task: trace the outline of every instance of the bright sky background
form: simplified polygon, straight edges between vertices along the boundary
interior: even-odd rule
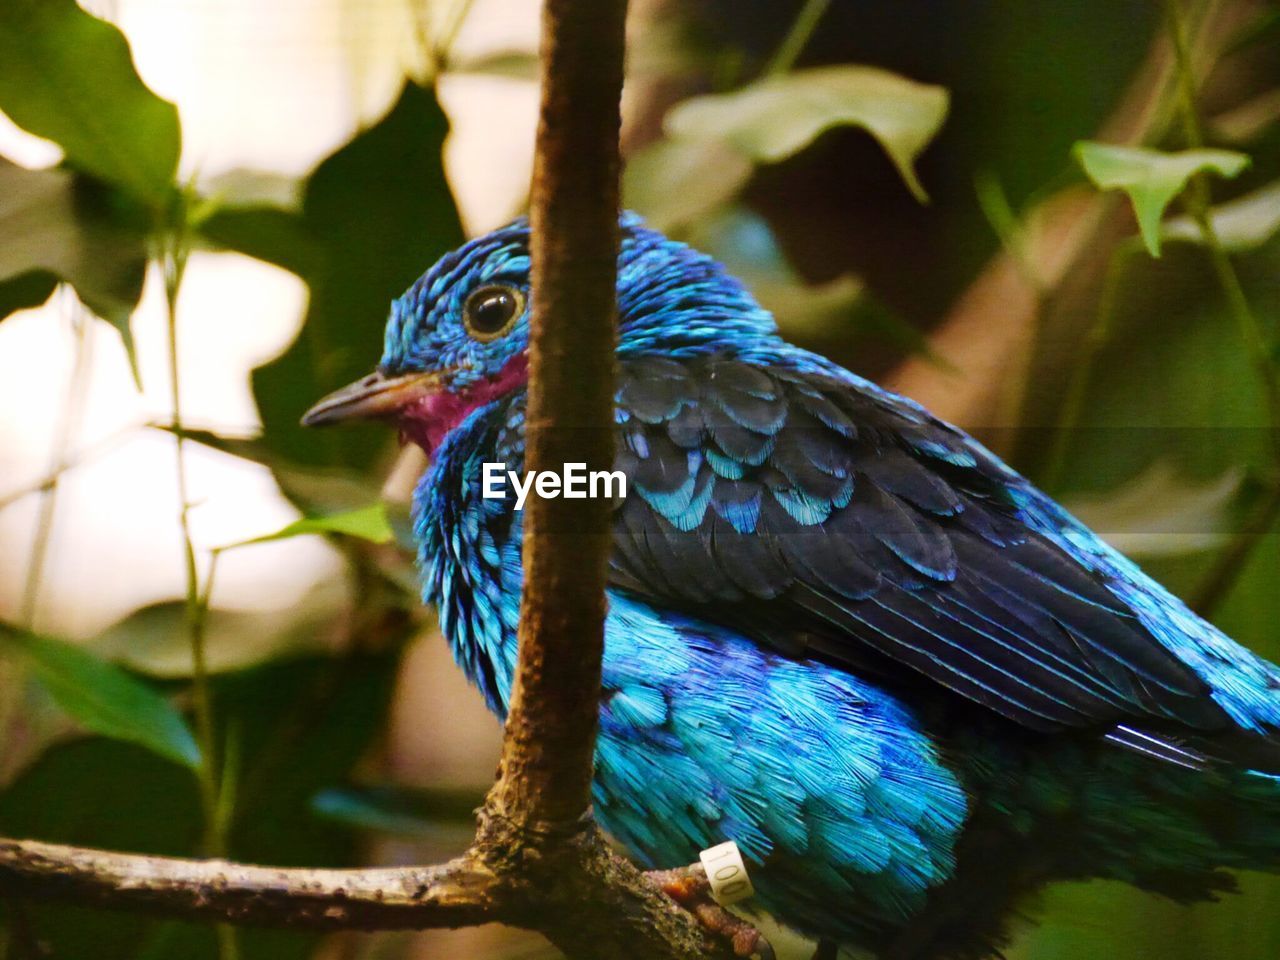
[[[172,438],[137,425],[170,419],[162,285],[153,274],[133,320],[144,390],[133,387],[117,335],[102,324],[88,325],[81,373],[76,374],[74,322],[80,307],[62,292],[46,305],[0,322],[0,502],[49,474],[61,423],[68,422],[68,460],[81,463],[62,477],[36,621],[42,630],[86,638],[141,605],[184,593]],[[412,0],[98,0],[84,5],[119,24],[129,36],[138,70],[149,86],[178,105],[183,127],[182,173],[201,182],[241,167],[302,176],[360,127],[380,118],[418,61]],[[192,425],[247,435],[260,425],[247,379],[250,370],[285,349],[297,333],[306,305],[306,285],[285,271],[237,254],[196,253],[190,261],[178,310],[184,417]],[[445,159],[471,233],[508,220],[527,191],[536,111],[535,85],[521,80],[461,75],[443,80],[441,96],[454,124]],[[195,538],[202,549],[274,530],[295,517],[264,468],[192,444],[188,457]],[[337,554],[317,538],[300,538],[229,553],[221,562],[214,606],[239,609],[287,609],[318,585],[336,607],[345,589]],[[455,48],[463,56],[536,48],[538,0],[476,0]],[[40,499],[33,494],[0,510],[0,617],[16,618],[27,576]],[[0,154],[32,167],[57,163],[58,148],[22,133],[0,115]],[[447,15],[451,0],[415,0],[434,17]],[[80,382],[79,401],[69,405],[72,380]]]

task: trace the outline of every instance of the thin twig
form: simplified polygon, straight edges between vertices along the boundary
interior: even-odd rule
[[[1209,571],[1198,585],[1190,603],[1191,608],[1203,617],[1210,617],[1227,597],[1262,536],[1271,531],[1280,513],[1280,480],[1273,479],[1254,511],[1232,538]]]
[[[78,430],[83,412],[91,363],[93,318],[68,288],[60,290],[63,304],[69,304],[74,337],[74,357],[68,388],[51,449],[49,474],[37,489],[39,494],[36,524],[25,582],[18,609],[18,622],[35,632],[42,584],[53,533],[58,491],[62,476],[72,463],[67,452]],[[20,708],[21,697],[7,697],[0,705],[0,744],[8,739]],[[0,510],[24,494],[20,492],[0,500]]]
[[[18,617],[19,622],[34,630],[40,590],[52,535],[60,476],[68,466],[67,450],[78,427],[84,404],[90,367],[92,318],[67,287],[61,291],[63,303],[70,305],[74,337],[74,357],[66,399],[54,437],[47,484],[42,485],[35,532]]]
[[[433,62],[432,73],[433,77],[448,69],[453,48],[458,35],[466,21],[475,0],[455,0],[448,10],[448,17],[430,46],[430,56]]]
[[[811,38],[817,26],[830,4],[830,0],[806,0],[787,35],[762,72],[762,76],[767,77],[780,75],[791,70]]]
[[[179,502],[179,526],[182,544],[186,590],[186,620],[192,654],[192,691],[198,738],[202,752],[199,779],[206,826],[205,853],[209,856],[221,856],[223,852],[208,833],[216,805],[217,784],[213,727],[205,646],[198,615],[201,591],[190,524],[191,504],[188,489],[186,462],[186,441],[182,409],[177,306],[186,263],[185,241],[176,230],[168,239],[162,257],[167,316],[168,363],[175,455],[176,483]]]
[[[202,849],[207,857],[221,857],[227,853],[226,825],[231,816],[223,810],[219,754],[214,725],[206,645],[206,630],[208,591],[201,590],[190,523],[191,500],[189,495],[185,454],[186,441],[182,411],[178,326],[178,301],[189,253],[186,225],[184,219],[167,234],[162,259],[165,292],[172,417],[175,440],[175,464],[186,586],[186,619],[192,656],[192,700],[202,758],[197,773],[204,825]],[[237,960],[239,953],[236,931],[229,924],[219,924],[216,929],[219,960]],[[213,570],[211,566],[208,586],[211,591]],[[185,207],[178,216],[186,218]]]
[[[63,459],[61,465],[52,470],[39,480],[0,496],[0,512],[28,496],[47,492],[57,486],[63,476],[69,472],[84,465],[109,452],[126,440],[147,424],[130,424],[110,434],[95,441]]]
[[[1125,266],[1135,247],[1131,242],[1123,242],[1111,252],[1094,322],[1086,333],[1082,347],[1082,354],[1073,368],[1062,405],[1060,416],[1051,438],[1051,445],[1041,477],[1041,486],[1051,493],[1056,493],[1060,485],[1074,434],[1080,423],[1097,361],[1111,337],[1115,310]]]
[[[1211,199],[1206,174],[1200,172],[1191,179],[1187,196],[1189,211],[1199,228],[1217,278],[1242,340],[1248,350],[1267,400],[1275,460],[1280,468],[1280,378],[1272,361],[1269,338],[1250,306],[1239,277],[1218,235],[1212,218]],[[1177,0],[1164,0],[1174,46],[1181,118],[1187,147],[1197,149],[1204,145],[1204,137],[1196,103],[1195,79],[1190,44]]]
[[[1194,175],[1187,189],[1186,201],[1187,210],[1198,227],[1215,274],[1242,341],[1247,350],[1265,398],[1274,467],[1270,491],[1216,561],[1196,593],[1193,605],[1199,614],[1209,617],[1229,594],[1261,536],[1270,529],[1280,508],[1280,378],[1272,358],[1270,338],[1253,312],[1238,275],[1213,223],[1210,190],[1205,174]],[[1165,11],[1175,55],[1179,110],[1186,145],[1193,150],[1204,146],[1204,137],[1196,102],[1196,83],[1189,36],[1178,0],[1165,0]]]

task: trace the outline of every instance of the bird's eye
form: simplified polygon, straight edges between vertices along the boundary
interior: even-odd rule
[[[503,285],[489,285],[477,289],[468,296],[464,308],[464,326],[473,339],[483,342],[491,341],[507,333],[523,310],[524,298],[518,289]]]

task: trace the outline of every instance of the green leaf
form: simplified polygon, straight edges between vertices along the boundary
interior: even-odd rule
[[[0,823],[5,834],[154,855],[198,855],[201,832],[200,804],[196,779],[185,769],[134,745],[96,736],[78,738],[52,746],[23,771],[17,781],[0,795]],[[158,922],[142,916],[31,903],[31,922],[48,957],[92,957],[96,960],[139,960],[144,934]],[[166,958],[182,957],[191,960],[211,960],[216,956],[211,932],[189,924],[183,927],[196,942],[170,943]]]
[[[257,205],[293,210],[301,205],[302,182],[296,177],[249,167],[236,167],[208,179],[206,183],[206,203],[216,207],[222,206],[245,207]]]
[[[360,865],[368,847],[351,829],[314,815],[309,804],[319,789],[352,780],[354,766],[376,745],[387,724],[405,628],[384,637],[389,651],[376,657],[356,655],[299,658],[213,678],[219,743],[233,730],[240,749],[241,780],[228,854],[238,861],[292,865]],[[197,783],[189,772],[132,745],[92,736],[53,746],[24,771],[14,785],[0,793],[0,834],[155,855],[200,856],[201,820]],[[84,906],[31,903],[31,925],[51,957],[103,960],[214,960],[217,950],[211,927],[132,914],[87,910]],[[317,955],[319,934],[313,932],[245,929],[241,931],[238,955],[244,960],[307,960]],[[422,852],[427,858],[448,853],[433,846]],[[449,849],[460,849],[466,838],[454,838]]]
[[[734,92],[693,97],[676,106],[666,117],[666,129],[673,137],[722,140],[756,163],[775,163],[797,153],[830,128],[848,125],[865,129],[882,145],[913,194],[923,203],[928,199],[914,169],[915,160],[941,128],[948,110],[948,93],[944,88],[917,82],[878,68],[865,66],[835,66],[800,70],[760,80]]]
[[[322,244],[309,231],[301,215],[279,207],[252,204],[243,206],[217,205],[199,227],[200,235],[215,246],[236,251],[280,266],[305,279],[323,274],[325,252]]]
[[[1144,243],[1152,256],[1159,257],[1161,250],[1160,223],[1169,205],[1186,187],[1191,178],[1202,171],[1214,172],[1226,178],[1234,178],[1249,165],[1249,158],[1242,153],[1215,149],[1202,149],[1171,153],[1145,148],[1116,146],[1081,140],[1073,149],[1073,154],[1095,186],[1103,190],[1121,189],[1130,196]]]
[[[774,315],[780,327],[790,335],[812,334],[834,326],[847,326],[863,293],[863,284],[853,276],[845,275],[820,285],[809,285],[794,271],[767,220],[739,204],[720,209],[715,215],[700,218],[688,238],[695,247],[708,251],[748,287],[754,297]]]
[[[380,620],[374,627],[388,652],[377,655],[355,655],[277,662],[219,677],[214,692],[221,716],[238,730],[243,746],[243,776],[237,802],[238,814],[232,839],[233,852],[251,862],[345,864],[361,854],[352,847],[350,833],[309,813],[313,796],[321,789],[351,780],[353,766],[368,753],[370,745],[385,731],[400,659],[396,652],[415,627],[402,619],[393,623]]]
[[[766,219],[741,205],[733,204],[719,208],[690,226],[684,240],[713,256],[746,285],[759,304],[772,313],[784,334],[818,351],[836,351],[867,340],[888,344],[902,352],[930,353],[922,334],[871,297],[860,279],[847,273],[820,284],[810,284],[795,272]]]
[[[0,639],[19,652],[30,664],[35,675],[60,707],[87,729],[112,738],[138,744],[165,758],[194,769],[201,763],[200,751],[184,719],[166,698],[116,665],[101,660],[77,646],[0,625]]]
[[[388,306],[439,257],[465,239],[443,168],[441,151],[449,126],[432,90],[409,82],[388,114],[323,161],[306,182],[301,214],[263,205],[215,209],[199,228],[206,238],[292,270],[309,283],[311,298],[303,330],[287,352],[253,372],[253,387],[264,424],[263,442],[273,467],[285,462],[306,466],[369,469],[387,436],[379,430],[309,430],[298,425],[299,416],[320,396],[367,373],[378,360]]]
[[[37,268],[7,277],[0,277],[0,320],[20,310],[36,307],[46,302],[58,284],[58,277],[47,271]]]
[[[294,603],[266,609],[240,610],[214,607],[207,612],[205,626],[208,668],[212,674],[243,669],[267,661],[323,652],[330,643],[333,625],[343,616],[349,598],[329,582],[317,583]],[[108,627],[85,646],[98,656],[143,674],[164,679],[191,677],[192,661],[184,601],[165,601],[139,608]]]
[[[1276,181],[1253,192],[1213,208],[1210,217],[1215,232],[1223,247],[1229,252],[1247,252],[1261,247],[1280,231],[1280,181]],[[1202,233],[1198,225],[1187,216],[1179,216],[1163,223],[1164,239],[1203,243]]]
[[[291,523],[273,533],[227,545],[224,550],[248,545],[275,541],[305,535],[334,533],[357,537],[376,543],[388,543],[395,537],[383,504],[378,503],[363,508],[325,516],[305,517]]]
[[[1120,551],[1135,556],[1164,556],[1200,552],[1221,546],[1229,537],[1236,521],[1232,507],[1241,489],[1243,470],[1232,469],[1206,482],[1199,482],[1184,475],[1168,461],[1158,461],[1137,476],[1105,494],[1081,497],[1068,503],[1068,510]]]
[[[118,329],[132,358],[133,352],[129,318],[141,295],[146,263],[146,234],[126,199],[112,188],[66,170],[28,170],[0,158],[0,319],[17,310],[44,302],[58,280],[69,282],[86,305]]]
[[[1003,185],[995,173],[990,170],[982,170],[975,175],[974,184],[979,207],[1005,251],[1012,259],[1029,284],[1035,289],[1042,290],[1045,284],[1039,273],[1038,267],[1028,252],[1029,244],[1026,225],[1013,209]]]
[[[127,41],[116,27],[87,13],[72,0],[5,0],[0,8],[0,109],[22,128],[60,144],[70,165],[120,186],[157,209],[171,196],[181,145],[177,108],[148,90],[134,69]]]
[[[522,80],[537,81],[539,71],[539,60],[536,54],[527,51],[513,50],[506,50],[489,53],[473,59],[451,60],[446,67],[449,74],[474,74]]]
[[[622,179],[624,205],[644,216],[655,229],[670,233],[700,221],[734,198],[746,184],[752,174],[752,163],[745,157],[720,141],[664,138],[648,146],[628,160]]]

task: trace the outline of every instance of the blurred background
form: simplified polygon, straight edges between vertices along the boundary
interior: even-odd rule
[[[376,363],[387,304],[442,252],[525,209],[536,115],[537,0],[4,0],[0,17],[0,833],[121,849],[289,864],[421,863],[462,851],[496,761],[500,729],[454,667],[417,590],[405,537],[405,504],[422,462],[379,428],[307,433],[296,422],[312,401]],[[1274,326],[1280,315],[1280,6],[1258,0],[1072,0],[633,0],[624,129],[626,203],[659,227],[719,256],[776,315],[787,336],[915,398],[976,433],[1244,644],[1280,658],[1279,432]],[[0,906],[0,957],[503,958],[551,955],[538,937],[503,929],[370,936],[227,931],[65,908]],[[1102,882],[1056,887],[1032,905],[1011,958],[1273,958],[1280,954],[1280,882],[1246,875],[1239,898],[1188,909]]]

